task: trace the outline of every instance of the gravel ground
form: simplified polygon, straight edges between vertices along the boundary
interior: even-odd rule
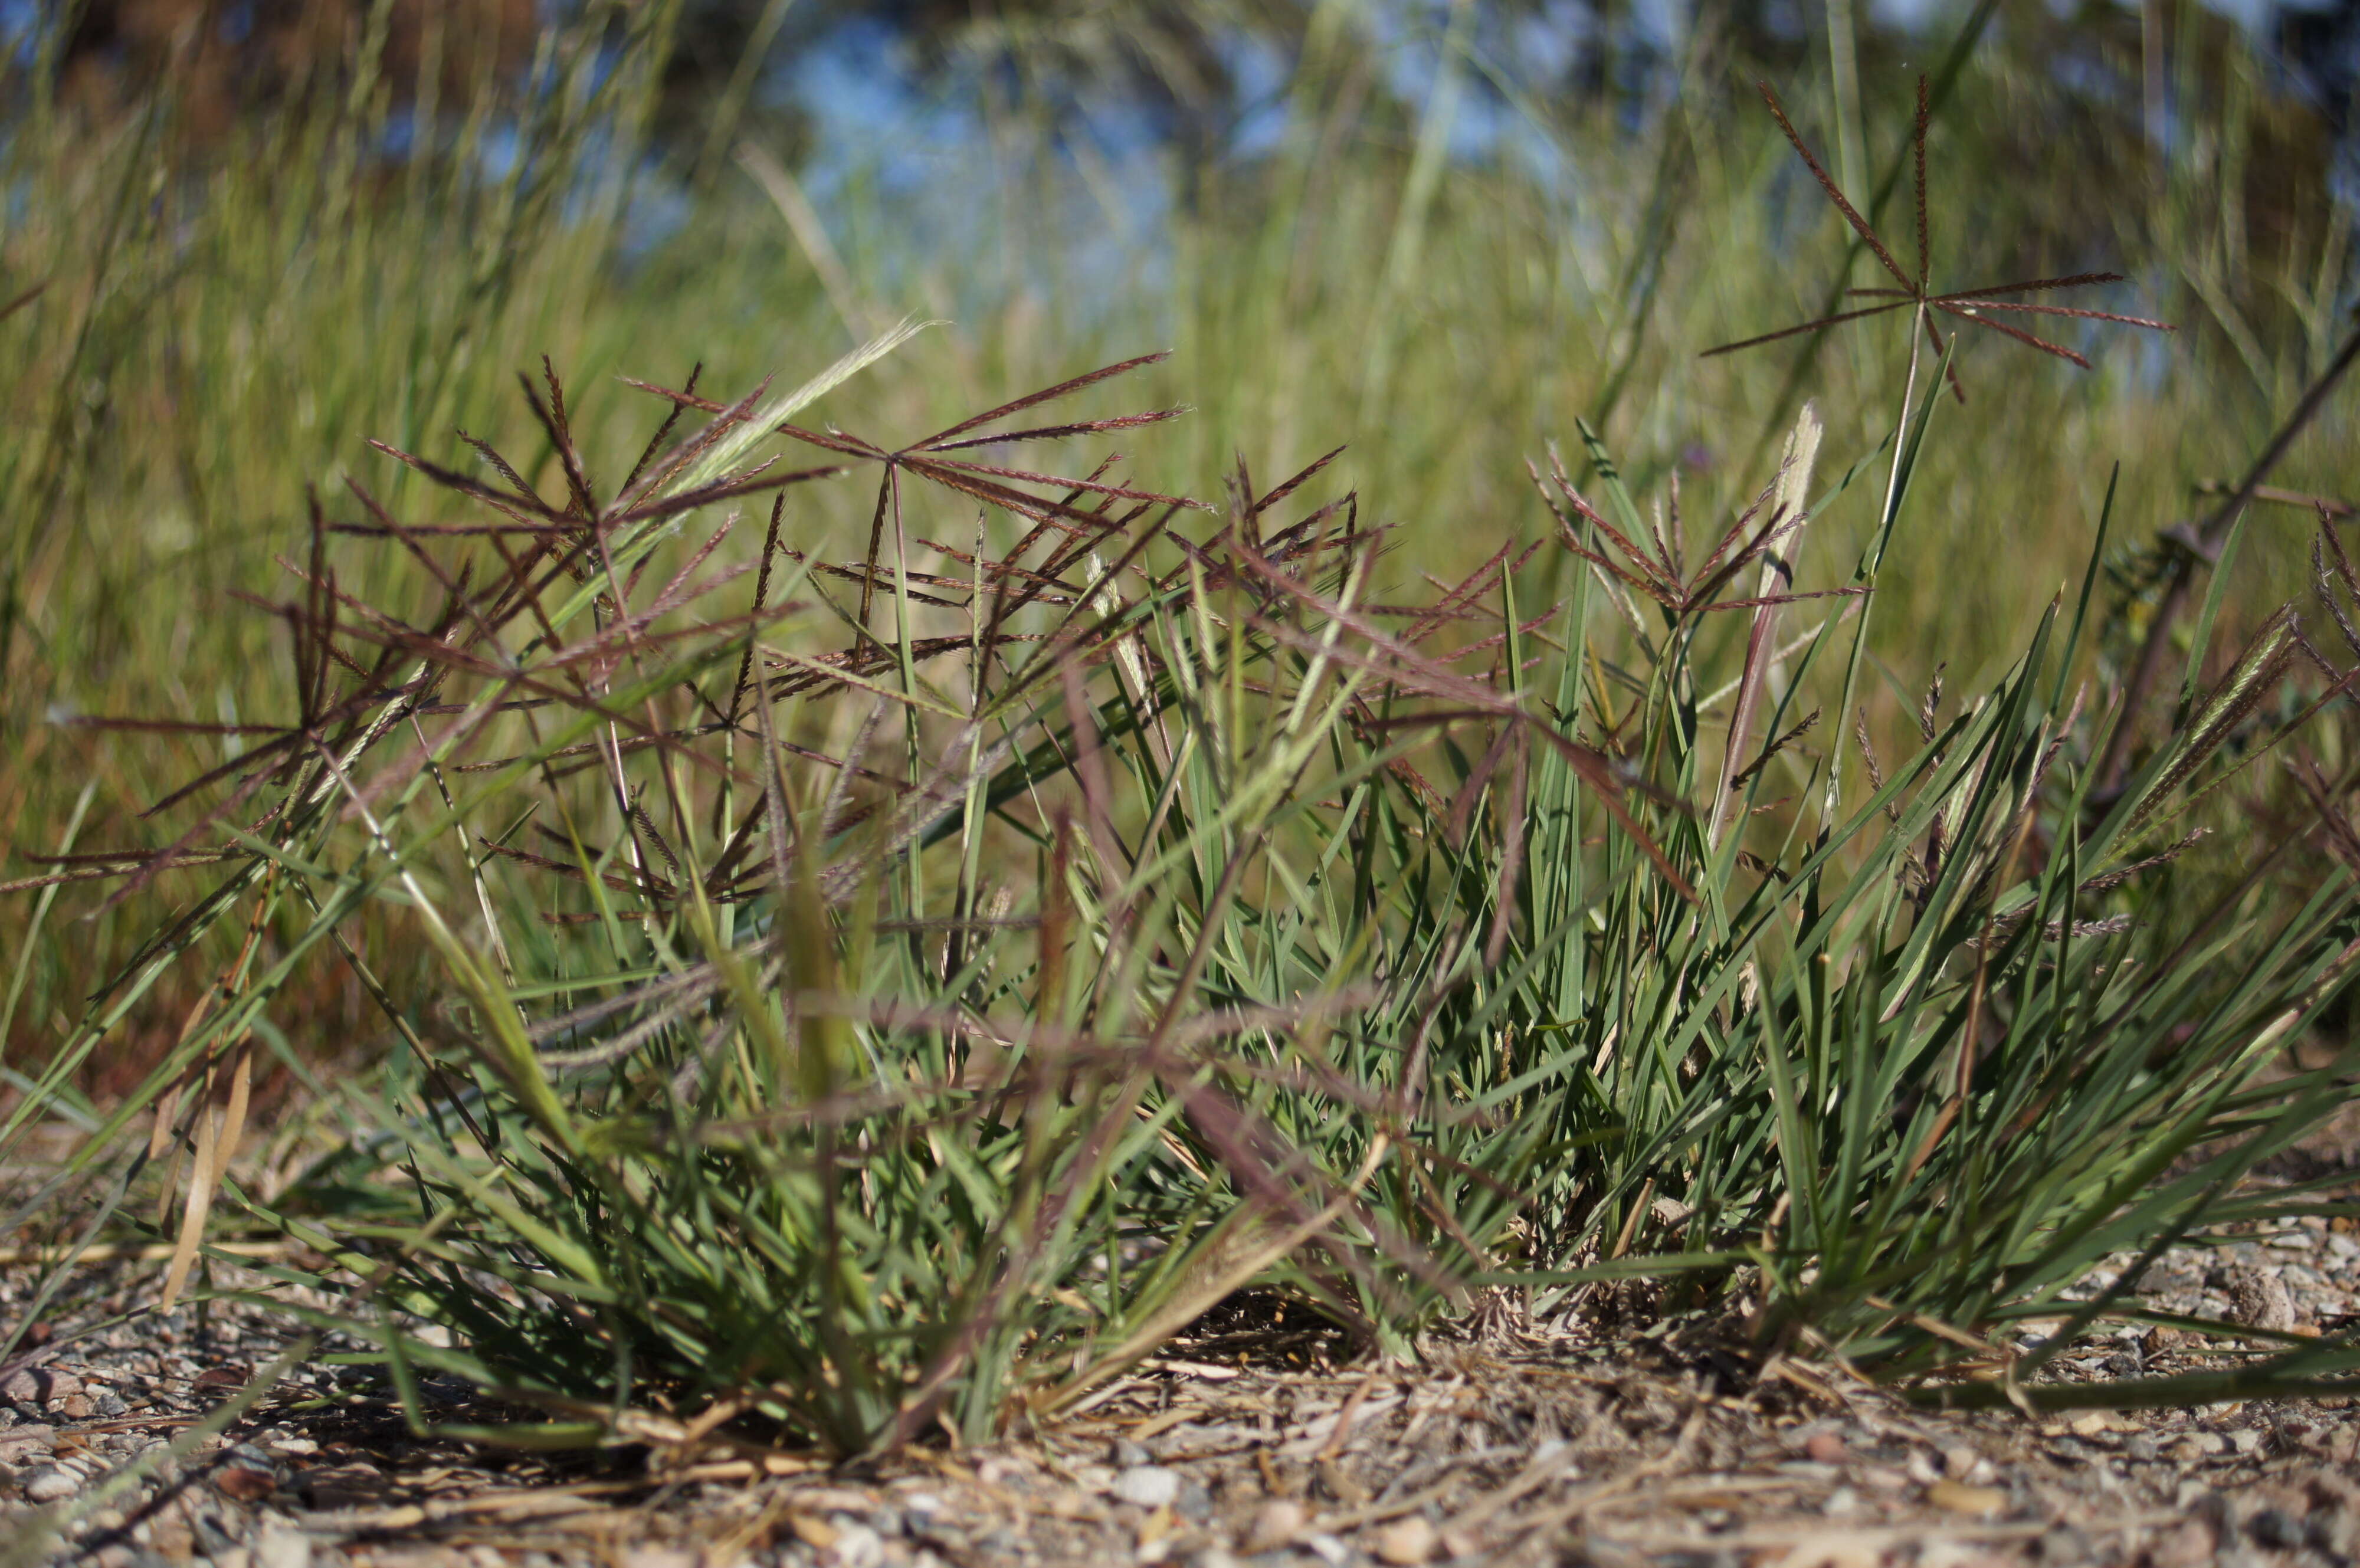
[[[1325,1331],[1239,1309],[1054,1427],[988,1450],[922,1451],[886,1465],[836,1468],[710,1436],[586,1454],[523,1454],[414,1437],[375,1371],[317,1359],[265,1391],[227,1430],[177,1458],[169,1450],[282,1348],[284,1323],[245,1306],[124,1317],[152,1288],[152,1266],[90,1264],[0,1382],[0,1551],[24,1562],[79,1560],[113,1567],[205,1559],[215,1568],[484,1568],[591,1563],[630,1568],[962,1568],[987,1563],[1330,1568],[1453,1562],[1812,1568],[2021,1563],[2297,1564],[2360,1563],[2360,1407],[2281,1402],[2046,1420],[1917,1410],[1830,1367],[1734,1356],[1695,1323],[1615,1327],[1600,1312],[1535,1327],[1500,1301],[1414,1370],[1343,1364]],[[2293,1334],[2348,1332],[2360,1291],[2360,1236],[2310,1223],[2279,1235],[2170,1253],[2143,1280],[2149,1304]],[[2054,1365],[2068,1378],[2169,1372],[2196,1364],[2173,1331],[2129,1329],[2084,1341]],[[438,1420],[497,1422],[458,1385],[428,1385]],[[0,1277],[0,1308],[21,1313],[32,1279]]]

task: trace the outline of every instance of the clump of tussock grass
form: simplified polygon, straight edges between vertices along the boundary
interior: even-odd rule
[[[1152,340],[1175,349],[1139,399],[1200,408],[1138,454],[1150,489],[1208,483],[1238,449],[1286,467],[1348,439],[1349,478],[1402,518],[1392,565],[1455,580],[1531,520],[1518,462],[1586,418],[1645,495],[1679,472],[1692,512],[1737,510],[1764,480],[1808,390],[1845,452],[1879,438],[1907,369],[1853,332],[1807,333],[1756,358],[1700,359],[1701,347],[1843,307],[1843,288],[1882,280],[1743,82],[1768,69],[1803,126],[1851,116],[1866,187],[1846,189],[1871,226],[1902,235],[1911,163],[1907,78],[1873,71],[1863,87],[1903,134],[1860,141],[1858,113],[1786,56],[1756,59],[1726,29],[1693,28],[1660,103],[1573,93],[1516,110],[1570,184],[1507,157],[1469,156],[1442,106],[1360,91],[1417,41],[1343,25],[1308,38],[1280,101],[1287,133],[1275,147],[1209,160],[1124,244],[1106,240],[1098,206],[1077,202],[1065,131],[1039,103],[984,104],[994,163],[841,185],[821,202],[816,244],[726,159],[736,111],[692,125],[661,94],[673,11],[653,6],[610,33],[604,12],[552,11],[525,72],[414,102],[364,46],[320,64],[337,90],[254,104],[235,124],[205,130],[171,77],[98,122],[41,113],[48,80],[27,66],[73,13],[39,7],[0,104],[0,176],[20,198],[0,244],[0,299],[48,286],[0,326],[0,487],[18,499],[0,557],[0,661],[15,700],[0,708],[0,834],[16,853],[70,852],[96,823],[127,818],[241,745],[235,735],[158,737],[104,748],[56,715],[169,712],[230,724],[273,710],[278,667],[267,618],[198,613],[263,580],[318,483],[374,436],[429,452],[457,425],[536,463],[549,455],[508,376],[545,352],[567,368],[584,444],[627,456],[645,436],[614,371],[679,382],[693,354],[733,393],[912,307],[963,325],[884,362],[831,407],[863,429],[917,431]],[[2227,22],[2188,37],[2222,66],[2180,105],[2191,133],[2160,161],[2136,122],[2040,65],[2058,35],[1997,27],[1985,3],[1922,52],[1946,188],[1945,277],[2070,273],[2113,256],[2184,331],[2165,357],[2065,333],[2099,368],[2017,365],[1921,455],[1922,506],[1896,539],[1871,658],[1985,680],[2012,652],[2013,630],[2073,573],[2110,458],[2123,458],[2113,583],[2151,604],[2195,564],[2146,525],[2177,516],[2192,484],[2235,479],[2344,333],[2349,235],[2317,201],[2280,223],[2217,196],[2279,166],[2245,126],[2270,76]],[[0,901],[16,1055],[37,1057],[147,933],[126,905],[97,912],[65,942],[29,899]],[[85,1090],[104,1095],[137,1075],[243,940],[235,924],[148,996]],[[2288,529],[2257,516],[2239,578],[2263,607],[2300,589],[2302,514]],[[797,539],[831,558],[864,550],[870,507],[847,486],[801,499]],[[2256,497],[2353,493],[2346,452],[2314,430]],[[433,953],[374,909],[355,935],[389,983],[425,983]],[[405,551],[352,562],[354,590],[405,604],[434,585]],[[298,1031],[315,1040],[370,1027],[359,991],[331,979]],[[1860,489],[1813,528],[1814,547],[1850,560],[1876,515]],[[380,476],[379,498],[406,517],[435,504],[421,475]],[[1971,331],[1961,377],[2020,356]],[[1875,734],[1907,715],[1873,680],[1863,695]],[[2136,612],[2106,621],[2130,663],[2145,626]]]
[[[1487,1287],[1559,1311],[1601,1280],[1651,1277],[1742,1319],[1764,1350],[1834,1354],[1938,1400],[2140,1401],[2349,1388],[2359,1357],[2337,1340],[2178,1382],[2060,1386],[2036,1377],[2070,1332],[2019,1345],[2026,1323],[2137,1313],[2120,1290],[2069,1294],[2107,1256],[2307,1204],[2304,1189],[2249,1192],[2239,1179],[2344,1101],[2349,1060],[2265,1083],[2257,1073],[2337,1001],[2359,952],[2347,859],[2305,876],[2295,901],[2273,876],[2312,841],[2346,846],[2351,769],[2326,705],[2350,681],[2281,611],[2202,689],[2216,594],[2163,736],[2116,787],[2101,764],[2138,711],[2071,690],[2101,573],[2043,615],[2017,659],[1963,701],[1926,694],[1916,750],[1880,759],[1854,718],[1888,550],[1918,495],[1951,354],[1919,364],[1931,293],[1911,294],[1908,389],[1885,439],[1823,484],[1819,416],[1807,408],[1757,495],[1692,551],[1679,501],[1651,516],[1597,436],[1535,475],[1555,527],[1404,603],[1377,592],[1389,532],[1326,485],[1334,452],[1266,489],[1241,460],[1211,504],[1132,483],[1103,442],[1169,426],[1175,408],[1088,418],[1050,408],[1150,363],[1131,359],[903,441],[793,422],[906,334],[876,340],[783,398],[654,388],[667,417],[613,463],[585,448],[553,369],[525,393],[551,459],[529,466],[478,441],[474,473],[388,447],[465,517],[410,518],[357,482],[337,520],[317,505],[294,598],[268,604],[291,657],[287,721],[236,724],[243,749],[164,801],[196,816],[166,849],[71,853],[31,885],[118,877],[117,901],[191,869],[213,879],[109,985],[4,1125],[18,1139],[146,993],[210,932],[244,933],[170,1052],[62,1172],[179,1205],[166,1296],[195,1280],[216,1220],[290,1238],[326,1260],[277,1270],[346,1305],[310,1315],[371,1337],[421,1426],[418,1370],[458,1372],[546,1419],[473,1434],[511,1441],[692,1443],[722,1428],[852,1454],[1054,1418],[1240,1288],[1278,1290],[1387,1355]],[[401,1044],[372,1074],[320,1093],[347,1135],[268,1191],[231,1168],[257,1054],[303,1063],[271,1012],[307,965],[334,963],[366,990]],[[2201,904],[2178,881],[2190,816],[2300,746],[2306,816]],[[829,562],[796,540],[801,497],[854,470],[876,474],[863,556]],[[1811,522],[1881,467],[1876,529],[1840,582],[1797,580]],[[407,608],[349,588],[346,538],[409,557],[433,592]],[[425,978],[391,985],[349,932],[377,908],[436,953]],[[2343,610],[2349,572],[2322,546],[2317,590]],[[2297,669],[2317,666],[2328,694],[2287,709]],[[768,500],[751,560],[727,544]],[[834,461],[789,467],[772,438]],[[1018,456],[1089,444],[1087,464]]]
[[[740,441],[760,402],[663,394],[711,420],[613,486],[573,443],[559,381],[529,390],[565,484],[549,497],[488,449],[486,480],[396,453],[485,514],[474,523],[409,524],[353,485],[354,521],[316,521],[285,625],[298,712],[204,780],[218,799],[161,855],[78,858],[57,877],[207,866],[217,878],[49,1065],[54,1086],[171,954],[224,919],[291,932],[268,963],[254,942],[115,1127],[155,1110],[151,1159],[179,1145],[193,1160],[169,1293],[202,1253],[208,1206],[317,1249],[331,1267],[280,1272],[344,1297],[406,1391],[419,1367],[458,1372],[549,1415],[534,1441],[680,1440],[734,1420],[847,1454],[1054,1416],[1238,1288],[1279,1288],[1391,1353],[1480,1285],[1516,1285],[1544,1307],[1589,1280],[1645,1274],[1749,1307],[1764,1345],[1805,1345],[1956,1398],[1961,1364],[1989,1366],[2024,1400],[2093,1396],[2038,1384],[2005,1339],[2110,1253],[2300,1201],[2241,1195],[2234,1179],[2341,1100],[2333,1071],[2256,1087],[2253,1069],[2332,999],[2351,964],[2348,870],[2289,911],[2250,895],[2172,913],[2153,831],[2223,768],[2223,740],[2289,667],[2284,617],[2087,830],[2094,723],[2062,681],[2084,619],[2050,614],[2002,681],[1946,714],[1929,700],[1924,747],[1843,790],[1792,711],[1825,670],[1852,668],[1874,600],[1872,557],[1794,643],[1754,636],[1732,682],[1711,681],[1705,630],[1733,611],[1761,626],[1817,590],[1722,595],[1743,572],[1777,583],[1810,513],[1811,416],[1763,496],[1689,569],[1679,517],[1650,525],[1598,448],[1599,504],[1555,463],[1544,485],[1559,528],[1415,604],[1369,592],[1382,541],[1349,495],[1313,504],[1318,465],[1263,491],[1241,465],[1220,509],[1123,484],[1111,459],[1072,475],[972,454],[1158,425],[1175,411],[1033,421],[1126,363],[901,445],[763,420],[843,464],[785,470]],[[240,1092],[274,996],[309,955],[357,974],[405,1042],[378,1075],[333,1098],[354,1136],[270,1197],[228,1178]],[[879,471],[872,556],[824,563],[787,544],[790,494],[855,463]],[[337,931],[378,899],[398,900],[443,957],[439,997],[393,996]],[[416,553],[443,592],[410,618],[350,595],[332,561],[339,533]],[[734,502],[776,491],[758,560],[717,567]],[[2311,1388],[2350,1358],[2328,1344],[2222,1387]],[[923,486],[987,514],[967,542],[928,541]],[[1922,422],[1896,450],[1888,529],[1903,514]],[[454,1330],[447,1348],[412,1336],[411,1315]]]

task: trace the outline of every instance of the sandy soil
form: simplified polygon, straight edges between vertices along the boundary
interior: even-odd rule
[[[1750,1356],[1705,1323],[1654,1320],[1599,1301],[1543,1325],[1499,1300],[1411,1367],[1355,1365],[1326,1331],[1243,1304],[1058,1423],[985,1450],[927,1449],[887,1464],[833,1468],[721,1432],[588,1454],[531,1454],[415,1436],[375,1372],[320,1356],[257,1396],[223,1434],[189,1442],[205,1414],[245,1391],[282,1346],[284,1322],[239,1306],[139,1315],[153,1267],[93,1264],[47,1309],[57,1326],[0,1376],[0,1543],[16,1558],[128,1565],[206,1559],[216,1568],[600,1563],[632,1568],[969,1568],[985,1563],[1297,1568],[1459,1562],[1811,1568],[2019,1563],[2343,1563],[2360,1560],[2360,1408],[2342,1399],[2047,1418],[1916,1409],[1831,1365]],[[2312,1224],[2219,1248],[2174,1251],[2141,1282],[2150,1303],[2298,1334],[2350,1333],[2360,1287],[2360,1236]],[[2199,1365],[2171,1330],[2124,1328],[2079,1343],[2053,1364],[2057,1376],[2085,1380]],[[437,1421],[498,1423],[459,1386],[428,1387]],[[0,1279],[0,1304],[20,1312],[30,1275]]]

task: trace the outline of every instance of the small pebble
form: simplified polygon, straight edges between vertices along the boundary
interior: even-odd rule
[[[15,1466],[22,1466],[47,1459],[53,1446],[55,1434],[50,1426],[25,1423],[10,1429],[0,1436],[0,1464]]]
[[[83,1392],[83,1383],[72,1374],[50,1368],[27,1368],[17,1371],[0,1383],[0,1394],[17,1403],[45,1403]]]
[[[2189,1519],[2160,1537],[2149,1550],[2147,1556],[2156,1568],[2209,1568],[2218,1561],[2218,1541],[2212,1524],[2201,1519]]]
[[[665,1546],[641,1546],[625,1551],[620,1559],[621,1568],[697,1568],[698,1557],[694,1552]]]
[[[27,1475],[22,1482],[22,1492],[28,1500],[38,1504],[55,1502],[72,1496],[81,1488],[81,1479],[70,1471],[52,1466],[45,1466]]]
[[[1251,1557],[1283,1550],[1294,1543],[1307,1521],[1306,1512],[1300,1504],[1290,1500],[1277,1499],[1264,1503],[1256,1512],[1241,1542],[1241,1550]]]
[[[828,1552],[835,1546],[839,1537],[839,1530],[827,1521],[814,1515],[793,1513],[789,1516],[788,1524],[793,1534],[806,1545],[818,1552]],[[651,1563],[628,1565],[626,1568],[671,1568],[670,1564]],[[685,1554],[693,1560],[681,1568],[694,1568],[693,1554]]]
[[[1406,1568],[1425,1563],[1433,1555],[1437,1542],[1437,1530],[1423,1515],[1410,1514],[1384,1528],[1377,1536],[1374,1552],[1381,1560],[1398,1568]]]
[[[2295,1312],[2291,1292],[2285,1279],[2277,1272],[2241,1263],[2227,1270],[2227,1287],[2233,1320],[2245,1326],[2276,1332],[2289,1332],[2295,1325]]]
[[[1928,1487],[1926,1497],[1928,1503],[1946,1511],[1984,1518],[1998,1513],[2005,1508],[2008,1496],[2003,1491],[1994,1487],[1975,1486],[1943,1478]]]
[[[1153,1465],[1134,1465],[1118,1475],[1111,1488],[1113,1495],[1120,1501],[1149,1510],[1169,1506],[1176,1500],[1180,1492],[1181,1477],[1177,1472],[1166,1467]]]
[[[1812,1434],[1806,1442],[1805,1452],[1811,1461],[1830,1465],[1841,1465],[1846,1463],[1850,1455],[1842,1436],[1835,1432],[1823,1431]]]
[[[264,1529],[253,1549],[253,1568],[310,1568],[313,1552],[310,1536],[300,1530],[274,1522]]]
[[[828,1556],[836,1568],[874,1568],[882,1562],[884,1554],[883,1541],[877,1532],[865,1525],[848,1520],[839,1520],[837,1526],[837,1536]]]
[[[257,1502],[270,1496],[276,1489],[276,1479],[270,1471],[233,1463],[215,1471],[212,1478],[213,1486],[224,1495],[240,1502]]]

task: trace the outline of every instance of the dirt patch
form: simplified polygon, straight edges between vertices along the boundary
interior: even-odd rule
[[[1607,1328],[1596,1312],[1537,1325],[1504,1298],[1412,1369],[1338,1364],[1338,1345],[1319,1324],[1242,1312],[1215,1323],[1060,1422],[986,1450],[924,1449],[886,1465],[831,1467],[716,1434],[587,1454],[533,1454],[415,1436],[377,1368],[337,1364],[335,1341],[185,1457],[169,1450],[283,1348],[284,1321],[224,1304],[56,1334],[0,1379],[1,1510],[20,1554],[118,1567],[205,1558],[216,1568],[601,1563],[633,1568],[965,1568],[982,1563],[1326,1568],[1427,1563],[1641,1563],[1840,1568],[1871,1564],[2342,1563],[2360,1559],[2360,1410],[2341,1400],[2041,1418],[1916,1409],[1830,1365],[1740,1356],[1700,1324]],[[2310,1225],[2165,1258],[2143,1281],[2150,1304],[2293,1332],[2344,1334],[2360,1282],[2360,1237]],[[2067,1379],[2169,1372],[2196,1365],[2169,1331],[2127,1328],[2079,1342],[2051,1366]],[[78,1315],[100,1323],[149,1289],[152,1268],[95,1265],[74,1290]],[[423,1388],[437,1421],[496,1423],[514,1413],[480,1406],[455,1382]],[[22,1302],[27,1280],[0,1282],[0,1296]],[[63,1526],[45,1546],[29,1526]]]

